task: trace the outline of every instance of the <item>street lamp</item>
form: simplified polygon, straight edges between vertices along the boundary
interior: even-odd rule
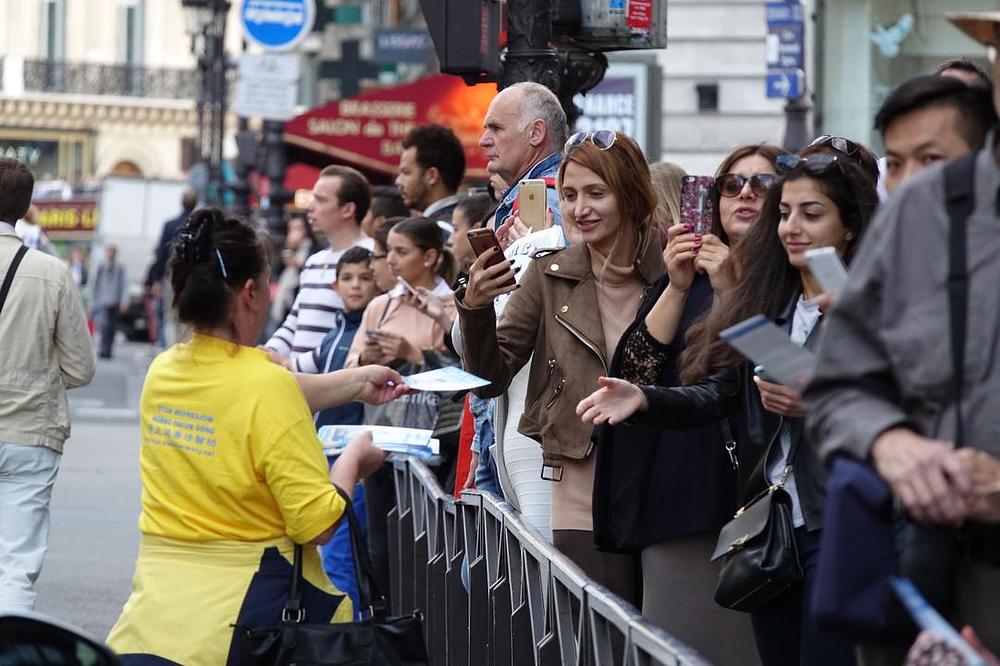
[[[191,48],[198,65],[200,84],[196,104],[198,123],[198,146],[201,163],[207,165],[208,173],[207,202],[214,205],[222,205],[224,182],[222,169],[227,87],[226,74],[227,68],[224,42],[227,16],[230,6],[229,0],[181,0],[186,20],[186,30],[191,39]]]

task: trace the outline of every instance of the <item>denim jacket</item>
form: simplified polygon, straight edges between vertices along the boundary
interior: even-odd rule
[[[556,178],[562,158],[562,154],[559,150],[547,156],[528,170],[519,180],[528,179]],[[511,213],[518,195],[518,183],[515,182],[508,187],[499,204],[494,219],[494,229],[498,228]],[[546,191],[548,208],[552,211],[554,226],[562,228],[562,220],[558,192],[555,187],[547,187]]]

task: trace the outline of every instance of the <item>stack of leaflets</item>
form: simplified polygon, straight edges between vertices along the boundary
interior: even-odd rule
[[[439,441],[431,437],[433,431],[408,428],[384,426],[350,425],[329,425],[320,427],[318,433],[323,445],[324,454],[328,456],[338,456],[354,438],[365,432],[371,432],[374,445],[388,452],[427,458],[439,454]]]

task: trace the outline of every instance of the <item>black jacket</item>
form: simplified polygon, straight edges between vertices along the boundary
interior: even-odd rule
[[[176,217],[165,222],[155,253],[154,262],[149,268],[145,282],[145,286],[150,286],[154,283],[162,281],[166,276],[172,241],[177,233],[186,223],[192,211],[186,210]]]
[[[716,422],[731,415],[740,463],[737,484],[740,505],[745,504],[769,485],[766,479],[766,459],[771,448],[780,446],[778,439],[785,418],[762,409],[759,393],[753,380],[753,365],[748,362],[737,366],[719,370],[697,384],[681,387],[643,386],[649,404],[647,410],[634,416],[631,422],[648,426],[694,427]],[[821,528],[825,490],[826,472],[813,447],[806,441],[803,419],[788,419],[790,423],[796,485],[807,529],[814,530]],[[790,331],[793,316],[800,294],[796,293],[775,323]],[[818,347],[821,336],[821,319],[808,337],[805,347],[812,350]]]
[[[600,426],[594,430],[597,455],[593,504],[595,542],[599,549],[616,552],[633,552],[673,537],[694,534],[716,533],[736,510],[736,477],[724,447],[724,439],[718,422],[684,430],[666,430],[635,425]],[[714,296],[708,277],[698,277],[690,290],[675,340],[659,348],[666,357],[656,384],[666,387],[679,385],[677,361],[684,348],[685,331],[711,306]],[[669,279],[665,275],[653,286],[641,305],[636,318],[622,336],[610,367],[611,376],[622,377],[626,343],[644,324],[645,318],[667,286]]]

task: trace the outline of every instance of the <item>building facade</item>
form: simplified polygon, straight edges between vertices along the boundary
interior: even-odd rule
[[[196,104],[199,80],[180,0],[0,0],[0,154],[24,158],[38,174],[70,180],[114,174],[179,179],[194,159],[193,150],[197,127]],[[227,33],[228,51],[235,54],[242,48],[235,12],[231,12]]]
[[[979,11],[996,11],[997,3],[992,0],[856,0],[827,1],[818,3],[816,14],[816,33],[819,46],[816,59],[817,74],[816,123],[822,132],[856,138],[881,150],[880,138],[872,129],[872,119],[886,96],[897,85],[915,75],[933,73],[943,61],[953,58],[970,58],[989,70],[985,49],[949,23],[944,16],[944,12]]]
[[[668,47],[654,52],[662,70],[662,160],[676,163],[693,175],[712,175],[725,155],[738,145],[763,142],[781,144],[785,129],[784,100],[767,98],[765,88],[766,64],[766,26],[764,0],[668,0]]]

